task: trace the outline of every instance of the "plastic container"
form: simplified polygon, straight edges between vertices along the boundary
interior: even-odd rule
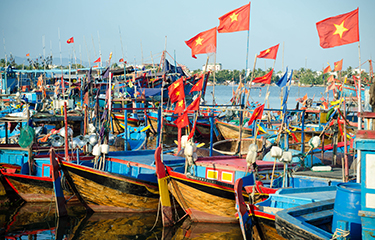
[[[101,154],[101,145],[97,144],[93,147],[92,154],[95,156],[100,156]]]
[[[334,209],[332,225],[332,232],[334,233],[338,225],[339,220],[348,222],[350,234],[348,237],[353,240],[354,239],[361,239],[361,217],[357,214],[361,209],[361,187],[360,183],[341,183],[337,185],[337,191],[334,205]]]
[[[109,152],[109,145],[107,144],[102,144],[101,147],[101,152],[104,154],[108,154]]]

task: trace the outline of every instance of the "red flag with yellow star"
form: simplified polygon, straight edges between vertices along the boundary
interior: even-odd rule
[[[263,58],[272,59],[276,59],[277,54],[279,46],[279,44],[276,45],[265,50],[260,52],[257,56],[257,58]]]
[[[254,120],[261,119],[262,117],[265,104],[264,104],[260,106],[255,109],[254,109],[253,113],[250,118],[248,124],[249,125],[251,125],[252,124]]]
[[[249,4],[247,4],[241,7],[231,11],[220,17],[219,16],[220,23],[218,27],[218,32],[221,33],[235,32],[240,31],[249,30],[250,12],[250,1]]]
[[[173,122],[177,125],[178,128],[182,128],[188,125],[189,123],[188,115],[187,112],[185,112],[178,118],[176,118],[178,119]]]
[[[203,87],[204,74],[200,74],[202,75],[200,76],[198,81],[195,83],[190,91],[191,94],[194,91],[201,91]]]
[[[176,103],[176,105],[174,111],[175,115],[177,113],[182,113],[185,109],[185,99],[183,98],[179,100]]]
[[[201,95],[200,95],[187,107],[186,111],[195,111],[199,110],[200,100],[201,99]]]
[[[194,55],[199,54],[200,54],[216,52],[217,33],[216,29],[218,28],[216,27],[209,30],[200,33],[195,36],[189,40],[185,41],[185,42],[191,49],[193,58],[198,58]]]
[[[74,43],[74,38],[72,37],[68,39],[67,42],[68,44],[73,43]]]
[[[341,61],[334,62],[334,71],[341,71],[342,69],[343,59],[339,60]]]
[[[331,66],[329,65],[324,69],[323,74],[333,71],[331,69]]]
[[[173,103],[180,100],[185,98],[184,87],[183,77],[182,77],[176,81],[168,87],[168,92],[171,102],[172,103]]]
[[[325,19],[316,23],[318,33],[320,40],[320,46],[323,48],[330,48],[343,45],[348,44],[359,41],[359,7],[357,9],[351,12],[344,14],[339,15]]]
[[[269,84],[271,83],[272,73],[273,75],[273,68],[272,70],[263,76],[254,78],[252,82],[254,83]]]

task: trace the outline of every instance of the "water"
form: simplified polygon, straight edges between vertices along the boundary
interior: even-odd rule
[[[11,204],[6,201],[4,197],[0,197],[0,239],[37,239],[41,240],[54,239],[109,239],[113,240],[118,239],[221,239],[243,239],[238,224],[217,224],[191,223],[188,218],[184,220],[179,224],[171,228],[163,228],[161,222],[160,216],[155,213],[101,213],[87,214],[82,206],[69,206],[68,211],[69,217],[57,218],[54,203],[35,203]]]
[[[294,109],[297,103],[296,99],[301,98],[307,94],[308,98],[314,98],[314,101],[318,100],[324,95],[325,98],[327,98],[325,91],[325,87],[305,87],[291,86],[288,100],[287,104],[289,109]],[[230,104],[230,99],[232,98],[233,90],[235,91],[239,85],[231,86],[217,85],[219,86],[215,86],[215,97],[217,104]],[[269,89],[270,93],[269,98],[270,108],[276,109],[280,109],[281,98],[280,89],[278,86],[270,86]],[[255,102],[264,103],[267,91],[267,87],[252,89],[250,92],[249,102]],[[206,104],[212,104],[212,98],[213,86],[207,86],[206,93]],[[332,91],[330,91],[330,98],[332,101]]]

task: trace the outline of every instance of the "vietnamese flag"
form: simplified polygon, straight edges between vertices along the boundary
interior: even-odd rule
[[[177,125],[178,128],[182,128],[188,125],[189,123],[188,115],[186,111],[181,115],[181,116],[177,118],[178,119],[173,122]]]
[[[31,55],[28,53],[27,52],[26,57],[29,57]]]
[[[178,100],[175,107],[174,111],[175,115],[176,113],[180,113],[184,112],[185,108],[185,100],[183,97],[182,99]]]
[[[98,58],[98,59],[93,62],[95,63],[101,62],[101,57]]]
[[[68,44],[73,43],[74,43],[74,38],[72,37],[68,39],[67,42]]]
[[[248,122],[248,125],[251,125],[252,124],[254,120],[261,119],[262,117],[265,104],[264,104],[260,106],[255,109],[254,109],[253,113]]]
[[[182,77],[176,81],[168,87],[168,92],[171,102],[172,103],[173,103],[180,100],[185,98],[184,87],[183,77]]]
[[[342,69],[343,59],[339,60],[341,61],[334,62],[334,71],[341,71]]]
[[[351,12],[339,15],[325,19],[316,23],[318,33],[320,40],[320,46],[323,48],[330,48],[343,45],[348,44],[359,41],[359,7],[357,9]]]
[[[258,56],[257,54],[257,58],[263,58],[272,59],[276,59],[277,54],[279,46],[279,44],[276,45],[265,50],[260,52]]]
[[[186,111],[192,110],[193,111],[197,111],[199,108],[201,96],[200,94],[187,108]]]
[[[255,80],[254,78],[252,82],[255,83],[269,84],[271,83],[271,79],[273,74],[273,68],[272,70],[263,76],[259,77],[256,77]]]
[[[198,58],[194,55],[199,54],[200,54],[216,52],[217,30],[216,32],[217,27],[208,30],[200,33],[195,36],[189,40],[185,41],[185,42],[191,49],[193,58]]]
[[[332,82],[336,82],[335,81],[334,75],[331,75],[327,80],[328,83],[332,81]]]
[[[247,4],[241,7],[231,11],[220,17],[219,18],[220,23],[217,29],[219,33],[225,33],[249,30],[250,12],[250,1],[249,4]]]
[[[124,62],[124,60],[125,59],[121,58],[120,57],[119,62]]]
[[[200,78],[194,85],[190,91],[191,94],[194,91],[201,91],[203,87],[204,74],[203,74],[198,78]]]
[[[324,74],[332,71],[330,65],[329,65],[324,69],[323,74]]]

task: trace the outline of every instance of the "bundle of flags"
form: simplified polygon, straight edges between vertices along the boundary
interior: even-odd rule
[[[168,87],[168,93],[171,103],[175,103],[174,114],[181,114],[174,122],[178,128],[183,128],[189,124],[188,113],[192,111],[198,111],[199,109],[201,94],[199,94],[193,102],[186,108],[185,93],[185,77],[182,77],[176,81]],[[198,80],[194,85],[190,91],[190,94],[195,91],[202,92],[203,84],[205,77],[203,73],[198,79]],[[196,122],[195,120],[193,128],[190,133],[188,139],[193,137],[195,130]]]

